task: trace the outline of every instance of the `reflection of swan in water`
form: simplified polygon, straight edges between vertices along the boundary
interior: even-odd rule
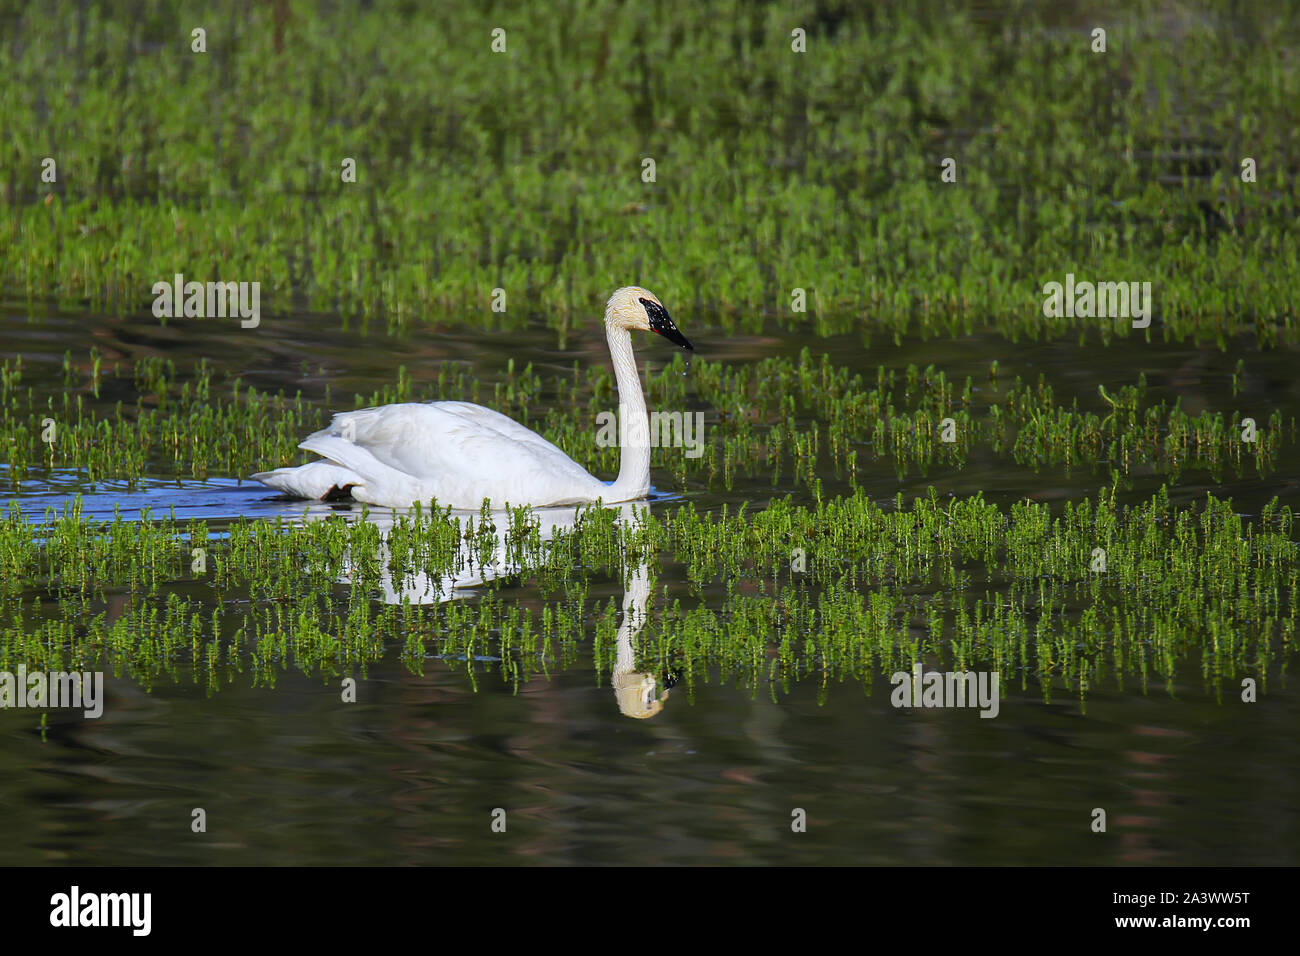
[[[381,540],[378,548],[379,586],[384,604],[431,604],[472,596],[473,588],[488,581],[523,573],[527,569],[509,553],[510,513],[494,512],[491,516],[495,526],[492,557],[485,561],[474,553],[483,545],[483,538],[459,541],[453,570],[436,576],[420,570],[409,571],[398,580],[389,566],[391,555],[387,539],[401,516],[401,512],[375,513],[348,510],[341,512],[350,523],[364,520],[378,528]],[[623,597],[623,616],[617,632],[617,656],[611,679],[621,714],[643,720],[660,713],[674,680],[666,676],[663,695],[656,695],[657,679],[653,674],[636,670],[634,640],[645,625],[651,588],[648,562],[643,562],[632,572]],[[557,533],[573,531],[585,508],[532,508],[527,514],[542,543],[552,540]],[[626,502],[606,508],[617,513],[616,524],[631,526],[649,511],[644,502]],[[354,571],[346,561],[339,583],[351,583]],[[315,520],[341,511],[305,513],[304,520]],[[452,516],[479,521],[480,512],[463,512]]]
[[[660,713],[669,693],[667,686],[661,697],[656,697],[656,678],[650,673],[636,671],[633,639],[644,626],[651,586],[647,566],[643,564],[636,569],[626,587],[623,603],[623,617],[617,632],[617,654],[616,663],[611,677],[620,710],[625,716],[644,719]]]
[[[489,514],[493,525],[490,553],[483,553],[487,538],[479,532],[469,541],[463,535],[458,544],[452,568],[440,575],[413,568],[399,577],[390,569],[391,551],[387,541],[402,513],[366,513],[365,520],[379,529],[381,541],[378,548],[379,586],[384,604],[431,604],[472,596],[475,588],[487,582],[523,573],[526,569],[516,555],[512,555],[508,540],[511,529],[511,512],[493,512]],[[574,530],[584,508],[571,506],[556,508],[534,508],[526,512],[529,522],[543,544],[552,540],[557,534]],[[615,522],[622,524],[636,517],[635,502],[608,508],[619,513]],[[464,523],[470,518],[478,528],[482,516],[480,512],[452,512],[452,516]],[[338,581],[351,584],[354,571],[346,565]]]

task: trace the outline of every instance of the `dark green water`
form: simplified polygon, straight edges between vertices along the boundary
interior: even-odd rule
[[[1037,682],[1008,681],[997,719],[980,719],[976,710],[898,710],[889,705],[890,684],[804,681],[777,692],[724,674],[673,692],[661,714],[642,722],[622,717],[607,678],[598,684],[590,658],[513,690],[486,661],[472,683],[462,662],[430,661],[423,677],[411,674],[394,650],[359,682],[358,703],[340,707],[338,685],[286,670],[269,689],[236,672],[215,696],[184,679],[159,681],[150,693],[125,677],[106,675],[107,703],[98,721],[54,711],[44,734],[31,710],[0,710],[0,863],[882,863],[1293,864],[1300,859],[1298,697],[1283,671],[1272,676],[1258,704],[1207,692],[1198,660],[1181,661],[1177,677],[1091,688],[1085,705],[1062,687],[1047,702]],[[562,347],[540,326],[525,334],[423,333],[402,340],[339,330],[337,317],[268,315],[255,333],[198,319],[160,327],[153,318],[110,319],[55,312],[37,322],[12,305],[0,315],[4,358],[22,354],[26,382],[57,381],[64,351],[98,347],[109,362],[163,354],[181,367],[202,356],[261,389],[352,395],[390,382],[399,363],[418,381],[445,359],[469,363],[486,383],[501,375],[508,357],[543,368],[608,362],[596,320]],[[1116,389],[1145,372],[1153,398],[1181,396],[1185,410],[1281,409],[1288,418],[1300,407],[1295,351],[1248,352],[1242,394],[1230,395],[1237,354],[1165,344],[1010,343],[993,334],[955,341],[865,345],[856,338],[822,340],[786,332],[725,339],[707,316],[681,315],[678,322],[706,358],[736,363],[813,348],[856,370],[935,363],[956,380],[984,381],[995,358],[1005,379],[1046,375],[1060,397],[1094,397],[1098,383]],[[211,521],[303,511],[232,475],[202,483],[159,480],[134,491],[103,482],[93,491],[55,473],[27,482],[15,497],[35,513],[81,491],[87,513],[136,515],[143,508]],[[898,479],[889,461],[860,466],[859,481],[881,502],[935,488],[945,495],[981,492],[994,501],[1079,499],[1109,482],[1088,467],[1032,472],[977,452],[964,469]],[[1276,494],[1294,505],[1300,461],[1289,443],[1276,473],[1266,478],[1185,474],[1170,495],[1189,502],[1210,491],[1251,514]],[[807,492],[763,478],[739,481],[730,492],[687,492],[704,509]],[[1139,475],[1123,493],[1134,501],[1151,495],[1162,479]],[[666,566],[658,587],[685,599],[687,585]],[[619,596],[620,582],[593,577],[592,596]],[[639,360],[667,361],[670,350],[639,342]],[[1090,833],[1092,807],[1109,811],[1108,834]],[[207,833],[189,830],[194,807],[207,811]],[[808,832],[791,833],[793,809],[807,811]],[[507,832],[491,832],[493,808],[507,810]],[[542,599],[530,588],[515,588],[518,602],[536,607]]]

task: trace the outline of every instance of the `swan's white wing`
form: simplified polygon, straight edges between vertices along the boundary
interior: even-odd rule
[[[491,475],[502,470],[528,466],[533,460],[559,470],[576,479],[592,477],[555,445],[499,412],[472,403],[471,402],[400,403],[335,414],[329,427],[311,435],[307,440],[326,435],[339,437],[368,451],[375,459],[407,475],[418,478],[436,477],[449,471],[465,471],[475,474]],[[490,458],[491,454],[506,454],[506,458]]]
[[[487,429],[497,432],[509,439],[530,445],[547,454],[559,455],[570,461],[569,456],[556,446],[532,430],[501,413],[489,408],[471,403],[455,401],[432,402],[427,406],[457,416],[474,428]]]
[[[310,435],[300,446],[339,464],[362,479],[351,493],[360,500],[397,506],[436,497],[440,504],[475,508],[487,497],[496,505],[590,501],[599,496],[606,487],[551,443],[505,416],[484,407],[460,402],[395,404],[336,414],[329,427]]]

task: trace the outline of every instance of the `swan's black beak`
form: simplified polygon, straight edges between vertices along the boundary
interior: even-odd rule
[[[638,299],[646,310],[652,331],[664,337],[669,341],[689,351],[693,351],[693,347],[677,328],[666,310],[662,305],[644,298]]]

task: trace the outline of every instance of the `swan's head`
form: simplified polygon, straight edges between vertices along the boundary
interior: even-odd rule
[[[616,673],[613,677],[613,683],[620,712],[625,716],[641,719],[651,718],[661,711],[669,695],[666,689],[661,696],[656,693],[657,683],[655,677],[649,674],[637,672]]]
[[[632,286],[617,289],[608,301],[605,316],[607,326],[626,330],[649,331],[657,333],[673,343],[691,351],[693,347],[677,328],[666,309],[654,294],[641,287]]]

